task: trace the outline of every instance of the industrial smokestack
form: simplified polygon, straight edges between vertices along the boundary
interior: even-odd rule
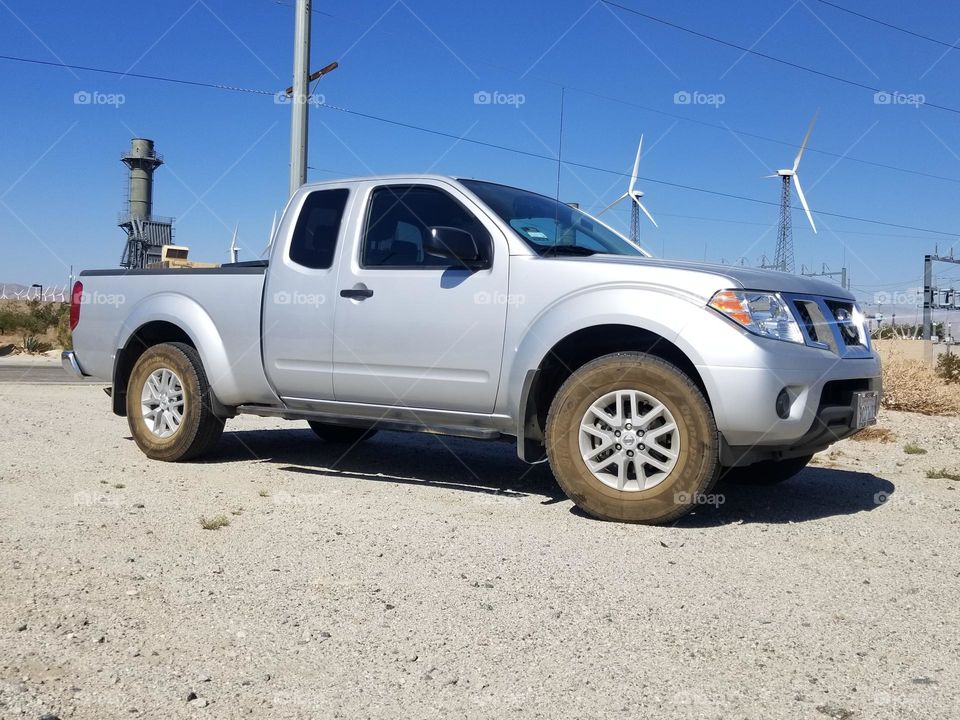
[[[128,268],[142,268],[151,263],[159,262],[162,255],[162,246],[172,244],[173,232],[173,219],[154,216],[152,210],[153,188],[153,175],[156,168],[163,164],[163,158],[155,152],[153,140],[133,137],[130,149],[121,156],[121,160],[129,168],[127,206],[119,219],[118,224],[128,236],[120,266]]]
[[[163,163],[163,159],[155,152],[153,140],[141,138],[132,138],[130,150],[121,157],[122,161],[129,167],[129,180],[128,211],[130,218],[150,219],[152,211],[153,179],[154,170]]]

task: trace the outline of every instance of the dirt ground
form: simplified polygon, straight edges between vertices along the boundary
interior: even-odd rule
[[[233,420],[214,457],[184,465],[154,463],[142,456],[99,387],[3,384],[0,388],[0,702],[1,718],[246,718],[395,717],[955,718],[960,704],[960,551],[960,481],[926,477],[929,469],[960,473],[960,421],[886,412],[872,441],[840,443],[794,480],[774,489],[718,485],[716,501],[666,529],[593,521],[574,510],[544,468],[523,466],[510,445],[385,432],[347,454],[316,439],[304,424],[248,418]],[[200,523],[222,515],[230,525],[209,531]]]

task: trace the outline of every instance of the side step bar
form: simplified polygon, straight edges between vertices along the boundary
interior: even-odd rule
[[[290,420],[308,420],[325,421],[338,424],[366,428],[375,427],[379,429],[455,436],[486,440],[495,440],[501,438],[501,432],[494,428],[443,422],[433,422],[438,411],[413,411],[405,409],[393,409],[388,413],[379,412],[375,414],[346,414],[342,411],[329,411],[259,405],[241,405],[236,407],[237,413],[255,415],[265,417],[277,417]],[[403,414],[411,417],[397,417]]]

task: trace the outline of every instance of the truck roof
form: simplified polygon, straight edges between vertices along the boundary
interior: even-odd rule
[[[334,178],[327,180],[306,183],[301,187],[310,187],[334,184],[354,183],[376,181],[413,180],[421,180],[448,181],[458,182],[460,178],[445,175],[422,173],[394,173],[394,174],[355,176],[342,178]]]

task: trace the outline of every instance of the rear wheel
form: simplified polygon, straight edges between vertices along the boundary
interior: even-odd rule
[[[668,522],[689,512],[709,489],[718,468],[718,436],[712,413],[699,388],[678,368],[658,358],[643,353],[633,352],[604,356],[581,367],[564,383],[551,404],[546,427],[547,450],[551,468],[562,489],[580,508],[594,517],[615,521],[654,524]]]
[[[308,421],[308,424],[315,434],[327,443],[353,445],[367,440],[375,435],[377,430],[370,428],[360,428],[348,426],[314,421]]]
[[[730,468],[723,468],[720,474],[720,481],[746,485],[772,485],[781,483],[795,476],[805,468],[813,457],[811,454],[799,457],[776,461],[764,461],[747,466]]]
[[[164,343],[150,348],[141,355],[134,367],[129,380],[126,395],[127,420],[132,435],[139,448],[151,459],[166,461],[178,461],[192,459],[204,453],[214,446],[223,432],[224,420],[214,415],[211,405],[210,389],[202,363],[196,349],[183,343]]]

